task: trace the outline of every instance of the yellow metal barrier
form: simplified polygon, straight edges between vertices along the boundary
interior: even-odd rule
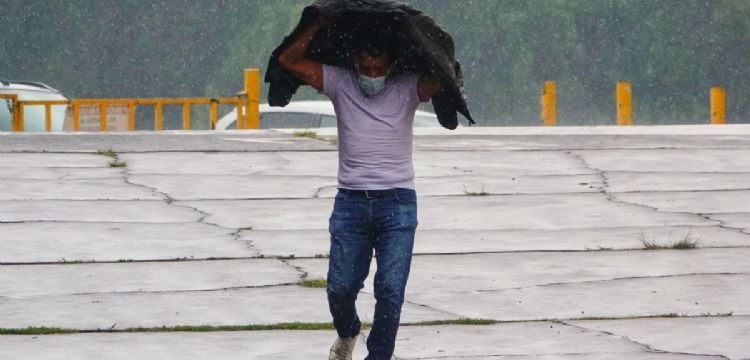
[[[556,93],[555,82],[549,81],[544,84],[542,91],[541,98],[541,117],[542,121],[545,126],[556,126]]]
[[[617,117],[617,125],[623,126],[632,125],[632,103],[631,84],[626,82],[619,82],[616,87]]]
[[[245,91],[236,97],[218,98],[155,98],[133,99],[91,99],[18,101],[16,95],[6,95],[0,94],[0,99],[11,99],[12,108],[11,131],[18,132],[24,132],[24,106],[45,106],[45,128],[47,132],[51,131],[52,124],[51,107],[55,105],[67,105],[71,107],[72,131],[80,131],[80,114],[81,106],[94,106],[99,108],[99,131],[108,131],[107,109],[112,106],[127,106],[127,129],[131,131],[135,130],[135,115],[137,106],[154,106],[154,130],[163,130],[163,105],[182,105],[182,130],[190,130],[191,124],[191,108],[195,105],[209,105],[209,114],[210,128],[214,129],[218,119],[218,105],[234,105],[237,112],[237,129],[259,129],[259,109],[260,77],[258,69],[247,69],[245,73]]]
[[[719,87],[714,87],[710,89],[710,124],[725,124],[725,92],[723,88]]]

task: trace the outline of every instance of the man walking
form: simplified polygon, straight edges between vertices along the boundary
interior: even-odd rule
[[[339,337],[332,346],[329,359],[351,359],[361,325],[354,303],[368,274],[374,250],[377,267],[374,282],[376,303],[373,324],[367,340],[368,360],[390,359],[394,350],[406,285],[410,269],[417,219],[417,200],[412,159],[414,114],[420,103],[427,101],[442,89],[441,82],[431,76],[415,74],[392,75],[395,60],[395,48],[387,35],[374,35],[362,41],[355,55],[356,71],[325,65],[305,57],[312,38],[326,24],[322,18],[313,21],[279,54],[278,61],[283,68],[331,99],[337,116],[339,147],[338,192],[335,198],[333,212],[329,219],[330,251],[327,292],[330,311]]]

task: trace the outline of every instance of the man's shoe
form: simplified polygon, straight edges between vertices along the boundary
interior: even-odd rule
[[[330,350],[329,360],[352,360],[352,356],[353,352],[356,342],[357,336],[350,338],[343,338],[339,337],[334,343]]]

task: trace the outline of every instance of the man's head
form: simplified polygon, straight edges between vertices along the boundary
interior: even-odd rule
[[[374,33],[363,36],[356,51],[355,62],[358,72],[363,75],[374,78],[385,76],[392,70],[395,58],[395,42],[392,35],[379,31],[375,31]]]
[[[365,38],[361,41],[356,53],[355,64],[359,77],[360,86],[367,96],[373,96],[378,93],[385,87],[385,83],[388,76],[392,71],[394,67],[395,51],[393,43],[388,36],[382,36],[382,34],[374,34],[375,36]]]

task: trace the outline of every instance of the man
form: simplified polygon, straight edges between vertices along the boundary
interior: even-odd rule
[[[376,35],[363,41],[355,56],[356,72],[322,64],[305,57],[312,38],[326,24],[322,18],[311,22],[290,45],[279,54],[278,61],[282,67],[332,100],[337,115],[339,143],[338,193],[335,198],[333,212],[329,220],[330,251],[327,292],[330,311],[339,337],[331,348],[330,359],[351,359],[361,324],[356,312],[355,301],[368,274],[374,249],[377,265],[374,284],[376,303],[373,324],[367,340],[368,360],[390,359],[394,350],[406,285],[410,269],[417,218],[417,206],[412,159],[414,113],[420,103],[427,101],[443,88],[435,78],[413,74],[390,76],[394,68],[395,50],[386,37]]]

